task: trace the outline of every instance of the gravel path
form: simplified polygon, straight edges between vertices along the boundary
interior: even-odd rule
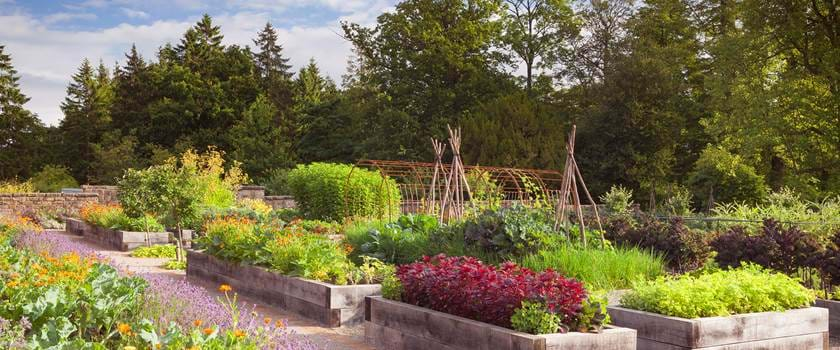
[[[365,344],[363,326],[332,328],[323,327],[317,322],[288,311],[279,308],[267,306],[261,306],[259,302],[246,296],[240,295],[239,299],[248,304],[255,304],[258,312],[265,316],[274,319],[287,319],[288,328],[300,334],[308,336],[311,340],[326,350],[373,350],[374,348]],[[52,231],[52,233],[65,235],[71,239],[81,242],[109,258],[117,265],[122,266],[134,273],[146,273],[163,275],[177,279],[185,279],[191,284],[202,287],[213,295],[220,295],[217,285],[187,276],[184,271],[171,271],[160,268],[168,259],[146,258],[139,258],[131,257],[129,252],[120,252],[86,240],[82,237],[74,235],[61,231]]]

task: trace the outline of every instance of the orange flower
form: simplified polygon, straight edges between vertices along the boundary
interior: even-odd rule
[[[265,325],[269,325],[271,322],[271,318],[267,317],[264,318],[264,323]]]
[[[230,285],[226,284],[222,284],[219,288],[219,291],[222,292],[226,293],[232,291],[232,287]]]
[[[195,320],[193,323],[195,327],[200,327],[203,323],[203,321],[199,319],[200,320]]]
[[[117,328],[119,333],[122,334],[126,335],[130,335],[131,331],[131,326],[125,323],[119,323]]]
[[[285,326],[282,320],[278,320],[275,322],[275,326],[278,328],[283,328]]]
[[[209,335],[213,334],[214,330],[214,329],[208,327],[208,328],[203,329],[203,332],[204,334],[209,336]]]
[[[238,338],[242,338],[246,336],[246,333],[244,331],[237,329],[236,331],[235,329],[234,335]]]

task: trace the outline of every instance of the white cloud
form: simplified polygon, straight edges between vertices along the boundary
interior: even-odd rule
[[[59,107],[71,76],[85,57],[96,63],[101,59],[111,68],[115,62],[123,62],[125,52],[134,44],[146,59],[155,58],[156,49],[167,42],[176,43],[186,29],[198,20],[199,16],[177,21],[159,20],[143,25],[122,24],[98,30],[60,30],[49,27],[46,19],[38,19],[26,14],[0,15],[0,41],[4,44],[21,76],[22,90],[32,99],[26,106],[41,117],[47,124],[56,125],[63,116]],[[347,58],[351,47],[339,34],[340,28],[337,20],[329,25],[321,26],[296,26],[278,29],[279,39],[296,70],[309,62],[309,58],[314,58],[323,71],[338,82],[345,71]],[[214,22],[221,26],[225,44],[253,45],[252,40],[267,21],[272,19],[269,12],[241,12],[214,16]],[[347,15],[361,18],[370,18],[375,11],[366,11],[359,15]]]
[[[149,14],[143,11],[131,9],[132,8],[121,8],[121,10],[127,17],[134,18],[139,18],[144,19],[149,17]]]
[[[78,13],[61,12],[48,15],[43,18],[43,22],[49,24],[53,24],[63,22],[78,20],[94,20],[97,18],[96,14],[90,13]]]

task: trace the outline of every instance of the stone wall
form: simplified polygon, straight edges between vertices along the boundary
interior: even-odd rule
[[[45,211],[72,216],[78,216],[80,210],[86,203],[99,202],[99,196],[95,193],[17,193],[15,194],[0,194],[0,215],[15,215],[23,213],[27,211]]]
[[[292,196],[265,196],[263,199],[264,202],[269,205],[274,209],[278,209],[295,208],[296,206],[296,202]]]
[[[242,187],[241,185],[237,194],[237,199],[257,199],[262,200],[265,196],[265,189],[263,186],[249,185],[243,185]]]
[[[99,198],[99,202],[103,204],[118,204],[118,186],[96,185],[82,185],[81,188],[84,193],[93,193],[97,194]]]

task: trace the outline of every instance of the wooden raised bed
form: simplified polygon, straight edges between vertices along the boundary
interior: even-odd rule
[[[261,267],[229,262],[195,250],[187,250],[187,275],[197,277],[220,284],[228,284],[236,291],[256,298],[262,302],[289,310],[318,321],[329,327],[337,327],[358,324],[364,321],[364,300],[366,296],[381,294],[381,284],[338,285],[295,277],[286,276]]]
[[[817,299],[814,306],[818,307],[828,309],[829,317],[829,330],[830,336],[835,337],[840,337],[840,302],[838,301],[822,299]]]
[[[828,313],[826,309],[814,307],[790,310],[783,312],[769,312],[742,314],[725,317],[710,317],[690,319],[669,316],[618,307],[610,306],[608,310],[613,323],[618,326],[635,329],[638,333],[638,349],[661,350],[696,349],[720,349],[733,350],[752,349],[775,350],[808,350],[829,349],[828,320]]]
[[[141,247],[149,245],[161,245],[168,244],[173,242],[173,238],[169,232],[135,232],[110,229],[89,224],[79,219],[68,218],[65,220],[66,226],[65,231],[78,235],[83,236],[88,239],[121,251],[129,251]],[[188,239],[186,232],[185,239]]]
[[[539,335],[529,334],[409,304],[377,297],[366,297],[365,332],[366,341],[378,349],[399,350],[419,349],[466,350],[560,350],[636,350],[636,333],[633,329],[609,327],[598,333],[580,333],[576,332]]]

